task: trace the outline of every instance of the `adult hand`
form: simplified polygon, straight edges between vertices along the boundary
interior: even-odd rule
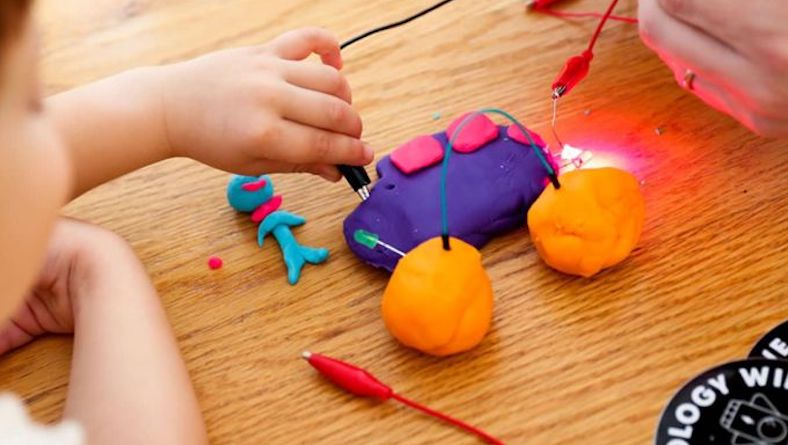
[[[639,0],[640,33],[642,38],[674,72],[677,81],[713,107],[730,115],[755,132],[769,137],[788,137],[788,1],[752,0],[745,2],[734,0]]]

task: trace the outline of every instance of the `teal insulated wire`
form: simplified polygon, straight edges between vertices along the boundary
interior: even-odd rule
[[[558,181],[556,171],[547,159],[544,152],[535,142],[529,132],[514,116],[503,110],[496,108],[483,108],[466,116],[449,139],[444,155],[442,166],[440,188],[442,236],[444,250],[450,250],[449,237],[448,207],[447,200],[447,180],[449,160],[451,155],[456,138],[469,123],[479,115],[490,114],[503,116],[519,129],[526,137],[532,148],[547,172],[550,179],[556,189],[561,188]]]

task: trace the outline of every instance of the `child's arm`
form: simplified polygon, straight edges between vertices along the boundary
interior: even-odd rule
[[[78,420],[86,427],[90,444],[207,444],[206,434],[201,413],[188,374],[169,324],[158,297],[144,269],[129,246],[115,235],[95,228],[83,226],[83,230],[101,231],[92,235],[99,248],[84,260],[83,273],[74,275],[72,285],[78,297],[74,315],[75,329],[74,354],[65,417]]]
[[[113,178],[171,156],[189,157],[215,167],[240,174],[303,171],[314,173],[333,180],[340,179],[335,164],[363,165],[373,161],[373,151],[360,140],[362,129],[361,119],[351,106],[350,87],[339,71],[342,65],[337,40],[325,31],[311,28],[288,33],[263,46],[222,51],[190,61],[168,66],[135,70],[49,98],[48,108],[71,150],[76,176],[75,196]],[[303,60],[313,53],[321,55],[323,65]]]
[[[64,417],[79,422],[86,431],[89,444],[138,445],[206,444],[207,438],[199,407],[177,345],[157,295],[142,266],[129,246],[115,234],[87,224],[66,220],[56,225],[42,273],[22,309],[4,329],[0,329],[0,353],[22,345],[45,333],[74,333],[74,349],[70,382]]]
[[[155,68],[146,68],[126,72],[52,97],[47,100],[48,112],[65,143],[70,154],[73,167],[74,186],[72,190],[75,197],[105,182],[137,169],[167,158],[170,154],[166,139],[166,134],[159,110],[161,106],[157,93],[159,86]]]

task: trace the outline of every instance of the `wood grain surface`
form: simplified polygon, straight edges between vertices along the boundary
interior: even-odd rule
[[[560,104],[562,138],[596,153],[596,162],[625,166],[643,180],[648,217],[641,244],[627,262],[590,280],[562,276],[542,264],[524,228],[494,241],[482,250],[495,292],[494,328],[481,346],[468,353],[445,359],[430,358],[399,346],[385,331],[378,308],[387,275],[359,264],[343,243],[340,223],[358,202],[344,183],[330,184],[309,176],[275,176],[276,188],[285,195],[284,208],[306,216],[310,222],[296,233],[305,244],[331,248],[329,263],[306,269],[300,285],[289,287],[277,245],[256,246],[254,224],[229,209],[223,194],[228,175],[186,160],[173,160],[144,169],[103,186],[69,205],[65,213],[109,227],[128,239],[146,265],[165,305],[199,396],[213,444],[469,444],[475,441],[451,428],[403,408],[355,399],[326,384],[298,356],[305,349],[322,352],[365,366],[402,393],[482,427],[513,444],[649,444],[661,409],[682,383],[712,365],[746,356],[756,339],[788,315],[788,143],[760,139],[679,88],[670,73],[640,41],[635,26],[612,22],[601,38],[590,78]],[[549,85],[566,58],[584,49],[596,21],[571,22],[525,13],[520,0],[460,0],[432,16],[356,45],[346,51],[346,72],[365,123],[365,138],[383,155],[413,136],[443,129],[458,113],[485,106],[504,107],[541,134],[549,135]],[[172,62],[222,48],[261,43],[286,30],[305,25],[322,25],[344,38],[425,7],[432,0],[40,0],[39,14],[44,40],[42,66],[50,94],[135,66]],[[54,422],[61,414],[69,374],[70,338],[45,338],[0,360],[0,387],[24,396],[37,419]],[[605,0],[569,1],[572,10],[602,10]],[[213,273],[205,265],[210,254],[223,256],[225,268]],[[637,2],[624,0],[618,10],[623,15],[635,15]]]

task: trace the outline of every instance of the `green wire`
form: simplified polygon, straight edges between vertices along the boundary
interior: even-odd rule
[[[449,140],[444,155],[442,166],[440,190],[441,196],[441,209],[442,231],[443,246],[445,250],[449,250],[449,231],[447,201],[447,179],[449,159],[456,139],[461,132],[473,119],[479,115],[488,114],[493,114],[502,116],[506,118],[522,132],[527,139],[540,161],[547,171],[551,181],[556,188],[560,187],[555,170],[545,157],[544,153],[540,147],[536,144],[529,132],[515,117],[505,111],[495,108],[484,108],[468,115],[459,125]]]

